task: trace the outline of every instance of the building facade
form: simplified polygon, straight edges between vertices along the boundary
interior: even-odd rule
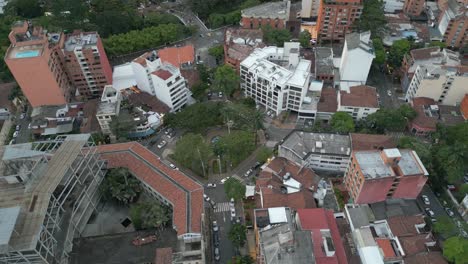
[[[420,16],[423,11],[424,11],[425,7],[425,1],[423,0],[405,0],[403,8],[403,10],[407,15],[415,17]]]
[[[104,86],[108,84],[112,84],[112,70],[100,37],[97,32],[82,32],[78,31],[66,36],[63,43],[61,44],[64,55],[64,65],[72,84],[77,91],[79,98],[86,99],[99,98],[104,90]]]
[[[242,28],[247,29],[259,29],[265,26],[269,26],[274,29],[282,29],[286,28],[286,22],[289,20],[291,4],[289,0],[282,0],[284,1],[270,2],[266,3],[256,6],[242,10],[241,11],[241,19],[240,23]]]
[[[72,101],[75,92],[71,84],[62,62],[62,56],[58,43],[64,38],[63,34],[46,34],[42,27],[34,26],[29,22],[24,21],[15,23],[9,35],[9,39],[11,43],[5,54],[5,62],[13,75],[25,96],[33,107],[52,105],[63,105]]]
[[[361,151],[353,151],[349,165],[345,173],[345,185],[355,204],[374,203],[384,201],[389,198],[393,198],[416,199],[420,193],[427,180],[428,173],[415,151],[404,149],[397,149],[392,149]]]
[[[351,27],[355,20],[359,18],[362,12],[363,6],[363,0],[321,0],[318,13],[317,26],[319,34],[319,39],[323,41],[342,41],[345,39],[345,35],[351,32]]]
[[[340,91],[338,98],[338,107],[337,111],[345,112],[352,116],[354,120],[359,120],[364,119],[370,114],[374,113],[379,110],[379,106],[376,88],[374,87],[363,85],[353,86],[349,88],[349,92],[345,91]]]
[[[247,57],[252,53],[255,48],[260,48],[265,46],[263,43],[263,34],[262,30],[258,29],[242,29],[228,28],[225,32],[224,47],[224,62],[229,65],[236,69],[239,74],[240,68],[240,63]]]
[[[96,113],[96,117],[98,121],[101,128],[102,133],[107,134],[107,135],[112,134],[110,126],[113,117],[118,116],[120,111],[120,106],[122,98],[121,93],[114,88],[110,84],[104,88],[101,98],[101,101],[98,106],[97,112]]]
[[[185,79],[181,74],[179,69],[171,64],[162,62],[157,56],[156,52],[148,52],[137,58],[131,63],[137,85],[139,89],[156,97],[165,104],[173,111],[178,111],[186,104],[190,95]]]
[[[440,11],[438,21],[438,25],[437,27],[440,33],[443,37],[443,41],[446,45],[450,47],[461,48],[468,44],[468,38],[467,34],[468,28],[468,8],[466,7],[466,3],[455,1],[457,0],[450,0],[446,1],[439,1],[439,7]]]

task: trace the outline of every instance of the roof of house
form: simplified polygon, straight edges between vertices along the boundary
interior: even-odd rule
[[[92,99],[85,102],[83,109],[83,113],[84,117],[82,122],[80,126],[80,132],[83,133],[90,133],[95,132],[100,130],[100,126],[96,116],[98,104],[99,104],[99,99]]]
[[[151,111],[159,113],[168,113],[170,110],[170,108],[156,97],[149,94],[145,92],[140,92],[138,93],[132,93],[128,95],[128,98],[131,104],[135,106],[146,106],[152,109],[151,110]]]
[[[341,105],[344,106],[365,107],[374,108],[378,108],[379,106],[376,88],[371,86],[363,85],[354,86],[350,87],[349,92],[343,91],[340,92],[341,101]]]
[[[405,264],[446,264],[448,263],[443,256],[441,252],[437,252],[434,251],[430,252],[426,252],[407,257],[405,257],[404,262],[405,260]]]
[[[398,237],[403,236],[417,235],[418,234],[418,230],[415,225],[418,225],[425,224],[424,216],[422,215],[412,215],[408,216],[404,215],[398,215],[400,216],[396,216],[388,218],[387,221],[393,234]]]
[[[298,209],[297,212],[302,230],[310,230],[313,242],[313,249],[316,263],[320,264],[324,263],[328,264],[339,263],[348,263],[343,244],[334,215],[333,211],[322,208],[316,208],[312,209]],[[336,254],[328,258],[322,248],[324,236],[323,236],[321,231],[328,230],[330,231],[331,239],[332,239]]]
[[[275,2],[270,2],[259,5],[241,10],[242,16],[243,17],[266,18],[274,19],[277,18],[285,20],[289,20],[289,10],[290,6],[289,1],[279,1]]]
[[[441,105],[437,104],[432,98],[422,97],[418,97],[413,99],[412,104],[412,108],[417,112],[417,116],[410,123],[424,129],[429,130],[435,131],[438,123],[442,123],[446,125],[455,125],[464,122],[463,116],[459,108],[455,106]]]
[[[332,48],[324,47],[316,47],[315,50],[315,69],[316,75],[334,75],[335,67],[334,68],[333,57],[333,50]]]
[[[409,216],[414,215],[418,215],[422,214],[421,210],[419,207],[417,202],[413,199],[388,199],[381,202],[374,203],[369,205],[376,220],[388,219],[395,216],[400,216],[404,215]]]
[[[172,77],[172,73],[168,71],[163,69],[158,69],[160,70],[157,70],[153,72],[152,73],[152,74],[157,76],[162,79],[165,80],[170,79],[168,78]]]
[[[169,248],[157,248],[156,251],[155,262],[153,263],[162,264],[172,264],[172,248],[168,247]]]
[[[172,204],[173,214],[173,224],[177,231],[178,235],[189,233],[201,233],[201,219],[203,212],[203,186],[180,171],[172,169],[166,164],[155,154],[143,146],[136,142],[128,142],[119,144],[103,145],[96,147],[102,159],[107,160],[109,168],[120,167],[127,167],[133,175],[150,186],[169,202]]]
[[[296,209],[301,208],[315,208],[316,206],[315,201],[309,188],[312,187],[316,187],[320,179],[314,172],[314,171],[308,168],[302,168],[294,163],[284,158],[276,157],[260,173],[256,181],[257,200],[256,198],[257,208],[267,208],[285,206]],[[284,181],[283,177],[288,172],[293,180],[291,181]]]
[[[351,144],[353,151],[368,150],[372,150],[382,148],[395,148],[396,144],[391,136],[374,134],[366,134],[354,133],[350,133]]]
[[[377,244],[382,251],[384,258],[393,258],[397,256],[392,246],[390,239],[386,238],[376,238],[375,240]]]
[[[365,51],[370,53],[374,53],[374,52],[372,48],[372,43],[370,39],[370,35],[371,35],[370,31],[365,31],[367,32],[357,33],[356,32],[348,34],[345,36],[346,46],[348,50],[351,50],[359,48]]]
[[[428,246],[427,248],[426,243],[431,242],[435,242],[435,241],[431,234],[420,234],[409,236],[405,236],[399,237],[399,240],[401,244],[406,256],[411,256],[420,253],[427,252],[428,250]]]
[[[186,63],[192,64],[194,63],[195,55],[194,46],[192,45],[185,45],[187,46],[177,47],[168,47],[157,51],[157,53],[162,62],[165,62],[170,64],[176,67],[180,68],[182,64],[188,64]]]
[[[317,110],[319,112],[324,112],[333,113],[337,111],[338,106],[337,95],[337,91],[333,88],[324,88],[323,90],[322,88],[320,99],[318,103]]]

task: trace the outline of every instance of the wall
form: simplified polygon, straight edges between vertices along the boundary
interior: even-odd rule
[[[242,17],[241,22],[241,24],[242,28],[247,29],[256,29],[269,25],[274,29],[284,29],[285,27],[285,21],[282,19],[274,19],[276,18],[268,19],[263,19],[246,17]]]
[[[365,179],[357,197],[354,202],[357,204],[375,203],[376,202],[385,201],[387,197],[387,194],[391,187],[393,183],[394,177],[383,177],[385,178],[373,179]]]
[[[148,74],[152,74],[151,73],[147,73],[146,68],[139,64],[140,63],[133,62],[131,63],[137,85],[139,89],[148,93],[152,95],[156,95],[155,94],[154,90],[150,87],[150,83]]]
[[[419,175],[415,176],[404,176],[400,178],[400,182],[394,193],[392,197],[397,198],[416,199],[419,195],[427,180],[427,177],[423,175]]]

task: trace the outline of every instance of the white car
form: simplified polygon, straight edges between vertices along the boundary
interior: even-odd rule
[[[445,210],[450,217],[454,216],[454,212],[449,208],[445,208]]]
[[[219,228],[217,224],[217,221],[213,221],[213,231],[216,232],[220,229]]]
[[[219,92],[218,95],[219,98],[222,98],[223,96],[223,92]]]
[[[421,195],[422,199],[426,205],[430,205],[430,201],[427,195],[422,195],[422,197]]]
[[[231,198],[230,201],[230,206],[233,207],[235,206],[235,202],[234,198]]]
[[[205,194],[203,194],[203,198],[204,196],[205,201],[209,202],[210,200],[210,198]]]
[[[26,117],[26,113],[22,113],[20,116],[20,119],[24,119]]]
[[[389,90],[387,90],[387,94],[388,96],[392,96],[392,92]]]
[[[431,217],[433,217],[435,215],[433,211],[429,208],[425,208],[426,213]]]
[[[214,183],[208,183],[207,186],[209,188],[216,188],[216,184]]]
[[[13,134],[13,138],[16,138],[18,136],[19,132],[20,131],[15,131]]]
[[[234,218],[236,217],[235,208],[230,208],[231,218],[235,219]]]
[[[175,165],[171,163],[172,164],[169,164],[170,167],[175,170],[179,170],[178,169]]]
[[[163,140],[156,146],[160,149],[162,148],[168,143],[164,140]]]
[[[244,174],[244,177],[249,177],[250,175],[253,171],[254,170],[250,169]]]
[[[225,178],[220,181],[221,183],[222,184],[223,184],[231,177],[227,177]]]

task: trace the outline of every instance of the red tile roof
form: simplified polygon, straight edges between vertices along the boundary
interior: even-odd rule
[[[157,248],[156,251],[155,262],[153,263],[160,264],[172,264],[173,259],[172,258],[172,248]]]
[[[391,244],[391,243],[390,239],[376,238],[376,242],[382,251],[384,256],[384,258],[392,258],[396,257],[396,254]]]
[[[128,95],[128,99],[132,105],[137,106],[144,106],[148,107],[153,111],[159,113],[167,113],[171,110],[170,109],[166,104],[161,101],[155,96],[153,96],[146,92],[141,92],[137,93],[133,93]]]
[[[448,263],[443,256],[441,252],[425,252],[423,253],[422,253],[407,257],[405,257],[404,262],[405,260],[405,264],[446,264]]]
[[[297,212],[300,224],[301,230],[310,230],[313,242],[313,246],[314,256],[317,264],[339,264],[348,263],[343,244],[342,238],[341,238],[333,211],[320,208],[316,208],[314,209],[298,209]],[[323,240],[321,230],[326,229],[330,230],[331,235],[335,249],[335,255],[331,257],[327,257],[323,249],[322,250]]]
[[[417,112],[417,116],[411,121],[411,123],[416,125],[420,128],[422,128],[436,131],[437,120],[437,117],[431,117],[426,115],[424,111],[424,106],[435,105],[436,105],[436,103],[433,99],[425,97],[418,97],[413,99],[412,104],[412,108]]]
[[[301,167],[284,158],[278,157],[271,161],[265,169],[260,173],[256,183],[257,198],[256,201],[257,208],[288,207],[296,209],[301,208],[315,208],[316,206],[315,201],[309,188],[313,186],[315,188],[320,178],[310,169],[304,167],[301,171]],[[281,177],[288,171],[293,179],[301,183],[301,188],[299,192],[287,194],[281,193],[282,182],[277,175]],[[260,189],[263,199],[260,198]]]
[[[415,215],[409,216],[401,215],[403,216],[398,216],[392,217],[387,220],[391,230],[394,235],[399,237],[402,236],[406,236],[417,235],[418,233],[417,228],[414,226],[421,224],[425,224],[424,217],[423,215]]]
[[[350,92],[348,93],[344,91],[340,91],[341,101],[341,105],[344,106],[366,107],[373,108],[378,108],[379,106],[376,88],[370,86],[364,85],[360,85],[356,86],[350,87]]]
[[[386,149],[387,148],[395,148],[396,145],[392,137],[386,135],[368,134],[351,133],[350,135],[352,147],[353,151],[372,150],[378,149],[382,147]]]
[[[195,53],[194,48],[191,44],[186,46],[180,47],[170,47],[159,50],[157,51],[158,55],[163,62],[167,62],[176,67],[180,67],[181,64],[188,63],[192,64],[194,63],[194,59]]]
[[[323,89],[322,90],[320,100],[319,100],[317,108],[318,112],[326,112],[333,113],[337,111],[338,104],[337,101],[337,91],[333,88],[325,88]]]
[[[179,235],[191,232],[197,233],[201,233],[201,216],[203,212],[203,190],[202,186],[178,170],[174,170],[161,161],[159,157],[138,143],[134,142],[117,144],[103,145],[97,147],[102,159],[107,160],[109,168],[120,167],[127,167],[133,175],[151,187],[172,204],[173,214],[173,224],[176,228]]]
[[[161,69],[153,72],[152,73],[152,74],[157,76],[162,79],[165,80],[169,79],[172,75],[172,73],[166,70]]]
[[[419,235],[410,236],[406,236],[400,237],[398,238],[406,255],[407,256],[411,256],[420,253],[427,252],[428,250],[426,246],[427,241],[428,242],[434,242],[434,240],[431,235],[432,234],[417,234]]]
[[[468,120],[468,94],[465,94],[465,95],[462,101],[461,102],[460,106],[460,110],[465,120]]]

